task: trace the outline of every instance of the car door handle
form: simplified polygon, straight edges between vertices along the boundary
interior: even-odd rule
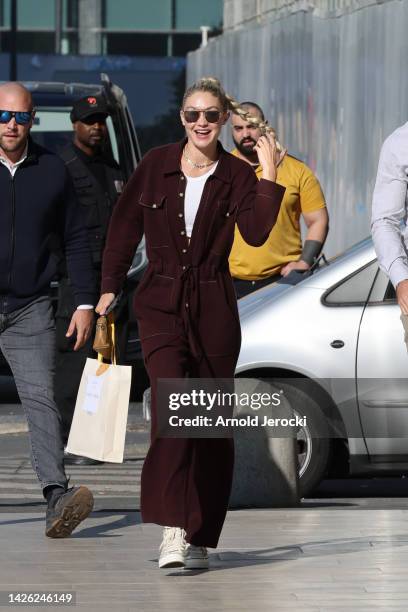
[[[336,348],[336,349],[344,347],[345,344],[344,341],[338,339],[331,341],[330,345],[332,348]]]

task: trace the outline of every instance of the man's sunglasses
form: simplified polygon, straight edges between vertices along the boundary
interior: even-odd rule
[[[221,115],[221,111],[217,110],[184,110],[183,113],[185,119],[187,123],[192,123],[197,122],[199,118],[201,113],[204,113],[205,118],[208,123],[217,123],[219,120]]]
[[[17,124],[22,125],[27,125],[31,120],[33,116],[32,112],[11,111],[7,110],[0,110],[0,123],[5,124],[9,123],[13,117],[14,117]]]

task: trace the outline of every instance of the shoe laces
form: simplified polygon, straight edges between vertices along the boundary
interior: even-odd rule
[[[164,527],[163,534],[163,538],[162,542],[160,546],[160,552],[164,549],[168,550],[173,548],[176,550],[183,549],[183,551],[186,547],[185,537],[186,533],[184,530],[178,527]]]

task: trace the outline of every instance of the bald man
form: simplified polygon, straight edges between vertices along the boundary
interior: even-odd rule
[[[53,538],[68,537],[75,527],[91,512],[93,505],[93,494],[84,486],[69,488],[64,466],[59,412],[54,401],[53,383],[55,364],[55,326],[48,288],[56,272],[55,259],[51,249],[57,234],[65,252],[78,308],[73,315],[66,334],[75,338],[75,350],[83,346],[89,336],[93,321],[94,281],[91,256],[72,185],[63,160],[31,141],[30,132],[35,114],[30,92],[19,83],[8,83],[0,86],[0,191],[1,195],[0,218],[0,348],[10,366],[24,410],[28,420],[32,463],[47,502],[46,523],[46,535]]]

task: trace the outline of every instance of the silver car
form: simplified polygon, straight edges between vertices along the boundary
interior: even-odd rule
[[[237,376],[284,381],[286,391],[295,398],[294,409],[307,417],[307,426],[298,430],[298,450],[301,490],[303,495],[308,494],[325,475],[366,474],[408,474],[408,357],[394,289],[378,266],[372,240],[365,239],[295,286],[276,283],[259,290],[241,299],[239,305],[242,333],[242,346],[237,368]]]

